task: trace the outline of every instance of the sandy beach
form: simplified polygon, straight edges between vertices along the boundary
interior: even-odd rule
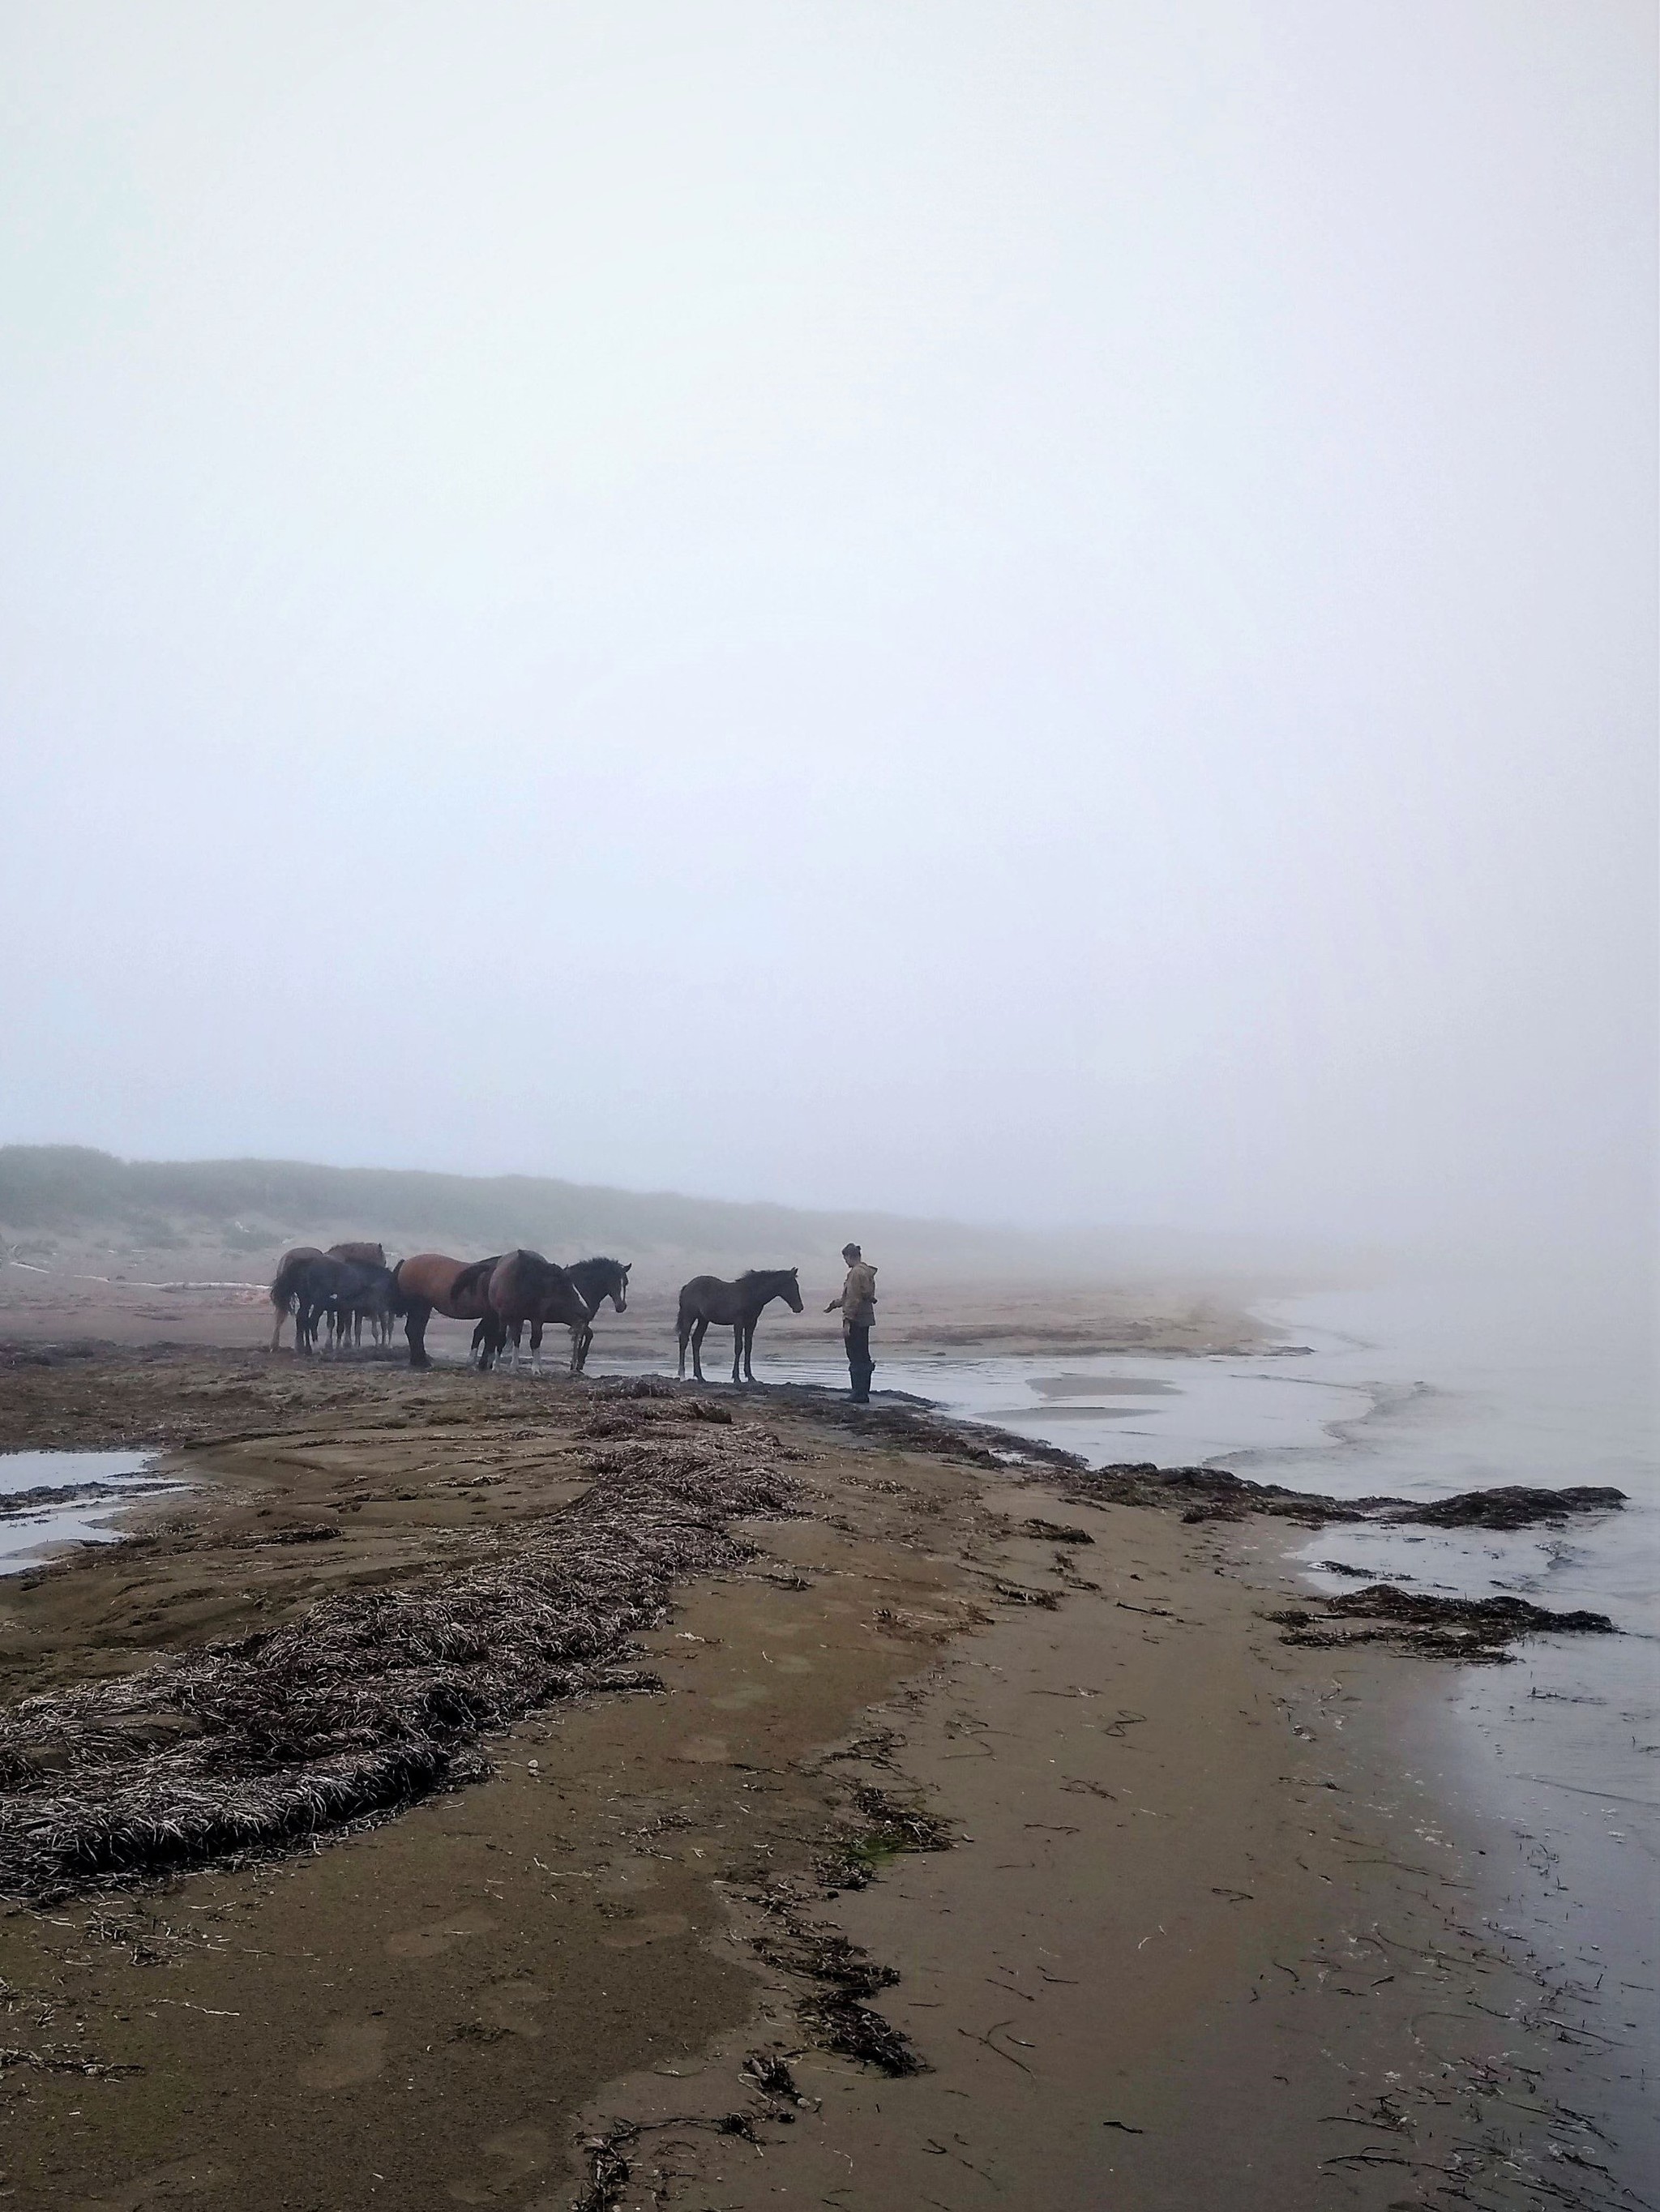
[[[910,2205],[1627,2204],[1596,2128],[1597,2069],[1618,2063],[1487,1939],[1478,1863],[1399,1765],[1392,1720],[1426,1693],[1433,1664],[1389,1648],[1305,1649],[1271,1619],[1293,1589],[1276,1528],[1091,1499],[1063,1465],[1012,1464],[976,1436],[897,1406],[860,1416],[808,1393],[537,1382],[247,1352],[96,1347],[71,1358],[14,1350],[0,1391],[0,1446],[155,1444],[191,1487],[141,1510],[135,1537],[0,1583],[0,1662],[13,1731],[29,1697],[114,1699],[101,1734],[36,1725],[9,1808],[85,1781],[175,1791],[192,1746],[167,1669],[242,1638],[321,1636],[331,1607],[367,1605],[582,1553],[600,1506],[625,1581],[629,1511],[662,1518],[666,1468],[714,1566],[659,1577],[637,1620],[594,1635],[585,1675],[501,1727],[459,1730],[444,1772],[353,1820],[107,1875],[76,1873],[71,1852],[0,1921],[7,2111],[0,2201],[56,2207],[433,2205]]]

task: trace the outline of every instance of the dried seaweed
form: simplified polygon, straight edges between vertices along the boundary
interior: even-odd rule
[[[691,1440],[614,1448],[589,1491],[554,1514],[489,1540],[490,1549],[470,1568],[325,1598],[280,1628],[169,1656],[141,1673],[27,1698],[0,1717],[0,1892],[36,1901],[56,1899],[106,1880],[160,1873],[251,1851],[291,1847],[321,1832],[486,1773],[477,1740],[549,1701],[600,1687],[649,1686],[605,1671],[633,1633],[657,1621],[676,1579],[741,1565],[751,1551],[728,1532],[733,1518],[787,1508],[785,1480],[757,1455],[744,1432],[716,1431]]]
[[[798,2002],[798,2016],[817,2043],[896,2077],[921,2073],[927,2066],[902,2030],[858,2001],[899,1981],[897,1971],[873,1960],[840,1931],[809,1919],[799,1893],[787,1882],[779,1879],[753,1894],[751,1900],[766,1912],[773,1925],[752,1941],[760,1957],[779,1970],[820,1985]]]

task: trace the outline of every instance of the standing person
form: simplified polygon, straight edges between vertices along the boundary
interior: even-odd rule
[[[875,1319],[877,1269],[863,1261],[860,1245],[850,1243],[842,1249],[848,1270],[842,1295],[827,1305],[825,1311],[842,1310],[844,1340],[850,1375],[852,1401],[860,1404],[868,1403],[873,1364],[870,1353],[870,1333]]]

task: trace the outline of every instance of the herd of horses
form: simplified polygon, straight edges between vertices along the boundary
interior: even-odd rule
[[[432,1252],[413,1255],[389,1267],[380,1243],[345,1243],[327,1249],[299,1247],[283,1256],[269,1292],[276,1315],[271,1348],[278,1349],[285,1321],[293,1316],[296,1352],[310,1354],[322,1340],[331,1354],[361,1345],[366,1322],[376,1344],[390,1344],[396,1319],[403,1319],[412,1367],[430,1367],[424,1334],[434,1314],[475,1324],[471,1349],[483,1371],[497,1365],[511,1343],[513,1368],[519,1368],[528,1325],[531,1363],[539,1372],[544,1328],[550,1323],[570,1331],[569,1375],[581,1375],[593,1337],[593,1320],[608,1298],[619,1314],[626,1310],[629,1265],[600,1255],[564,1267],[524,1247],[470,1262]],[[803,1310],[797,1269],[750,1271],[732,1282],[708,1274],[694,1278],[681,1289],[676,1323],[681,1377],[690,1350],[695,1379],[703,1381],[701,1349],[711,1325],[733,1329],[733,1382],[753,1382],[752,1352],[756,1327],[765,1305],[780,1297],[798,1315]]]

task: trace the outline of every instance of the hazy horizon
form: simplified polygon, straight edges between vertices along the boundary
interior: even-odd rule
[[[0,6],[3,452],[0,1142],[83,1142],[135,1158],[267,1158],[494,1174],[950,1219],[1335,1240],[1649,1247],[1657,1199],[1655,25],[1648,8],[1522,4],[891,5],[123,8]]]

